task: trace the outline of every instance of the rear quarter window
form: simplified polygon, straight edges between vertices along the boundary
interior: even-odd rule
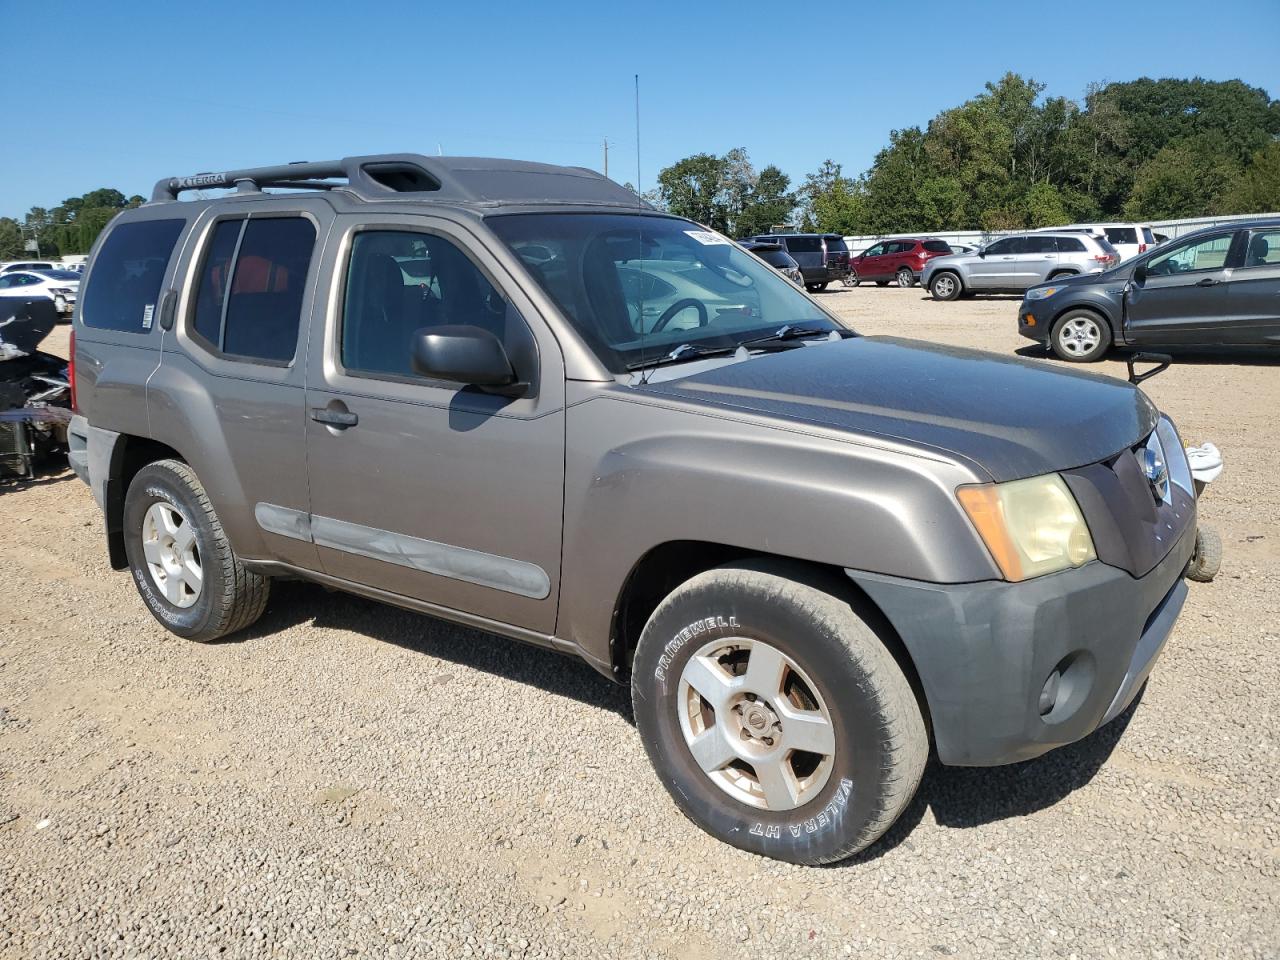
[[[952,252],[950,245],[943,241],[925,241],[922,246],[926,251],[935,253],[948,254]]]
[[[112,229],[94,259],[87,286],[81,297],[80,315],[85,327],[133,333],[145,333],[152,328],[163,279],[176,242],[185,224],[183,218],[125,222]]]

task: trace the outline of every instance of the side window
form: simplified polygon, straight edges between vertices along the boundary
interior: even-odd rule
[[[985,249],[988,255],[1007,255],[1015,253],[1015,243],[1021,238],[1003,238],[996,241]]]
[[[882,255],[885,251],[885,244],[876,244],[865,251],[864,255],[869,257]]]
[[[1038,254],[1052,253],[1056,252],[1057,248],[1054,238],[1045,236],[1034,236],[1025,238],[1025,248],[1023,252],[1027,253]]]
[[[417,378],[411,363],[412,344],[417,331],[439,325],[469,325],[481,327],[497,336],[513,359],[527,352],[524,347],[531,342],[531,334],[518,312],[461,250],[449,240],[432,234],[370,230],[355,235],[348,266],[343,310],[340,352],[342,365],[350,372]]]
[[[285,364],[292,360],[296,351],[304,287],[317,235],[311,221],[303,217],[287,216],[220,221],[215,227],[202,266],[192,323],[193,332],[215,349],[231,357]]]
[[[16,280],[16,275],[12,274],[0,276],[0,289],[7,289],[14,285],[14,281]]]
[[[176,242],[185,224],[184,219],[139,220],[121,224],[112,229],[95,257],[87,287],[81,296],[80,314],[86,327],[142,334],[151,329],[165,271]]]
[[[1147,272],[1152,275],[1172,275],[1180,273],[1221,269],[1224,265],[1232,243],[1233,233],[1226,233],[1183,244],[1148,261]]]
[[[1246,250],[1243,267],[1251,267],[1280,265],[1280,230],[1254,232],[1250,237]]]

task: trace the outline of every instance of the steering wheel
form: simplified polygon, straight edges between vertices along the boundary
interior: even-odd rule
[[[695,308],[698,313],[698,326],[706,326],[709,321],[708,311],[704,303],[698,299],[690,298],[683,298],[670,305],[661,315],[654,325],[651,332],[657,332],[663,330],[672,319],[682,311],[691,307]]]

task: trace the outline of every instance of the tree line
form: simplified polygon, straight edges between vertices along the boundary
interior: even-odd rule
[[[21,221],[10,217],[0,217],[0,260],[30,259],[35,252],[26,250],[26,242],[32,240],[37,242],[41,258],[87,253],[100,232],[115,215],[124,209],[139,206],[145,199],[137,195],[127,198],[118,189],[100,188],[76,197],[69,198],[53,209],[33,207]]]
[[[1145,79],[1090,87],[1082,104],[1063,97],[1044,97],[1044,85],[1010,72],[972,99],[938,114],[925,126],[894,130],[868,171],[857,177],[846,176],[840,163],[829,159],[794,188],[786,174],[771,164],[756,173],[744,148],[719,156],[701,152],[661,170],[656,188],[646,196],[656,205],[734,236],[745,236],[787,223],[807,229],[848,234],[878,234],[917,231],[1020,229],[1099,220],[1160,220],[1218,214],[1280,211],[1280,101],[1240,81],[1213,82],[1200,79]]]

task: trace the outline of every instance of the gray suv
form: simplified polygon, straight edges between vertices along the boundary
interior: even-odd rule
[[[715,837],[759,854],[807,864],[840,860],[876,841],[911,801],[932,750],[945,765],[1005,765],[1082,738],[1126,709],[1147,679],[1183,604],[1197,512],[1187,461],[1173,425],[1132,385],[1027,361],[856,334],[774,270],[718,233],[644,207],[631,192],[587,170],[496,160],[389,155],[160,180],[148,204],[119,214],[94,247],[74,321],[72,463],[102,508],[111,566],[129,571],[144,604],[175,635],[206,642],[248,627],[265,610],[273,577],[298,577],[582,658],[604,675],[630,686],[640,738],[676,806]],[[183,191],[234,186],[227,197],[180,202]]]
[[[929,260],[923,269],[922,282],[936,300],[950,301],[971,293],[1019,293],[1036,284],[1064,277],[1099,272],[1119,263],[1120,256],[1104,237],[1075,232],[1037,233],[1002,237],[970,253],[939,257]]]

